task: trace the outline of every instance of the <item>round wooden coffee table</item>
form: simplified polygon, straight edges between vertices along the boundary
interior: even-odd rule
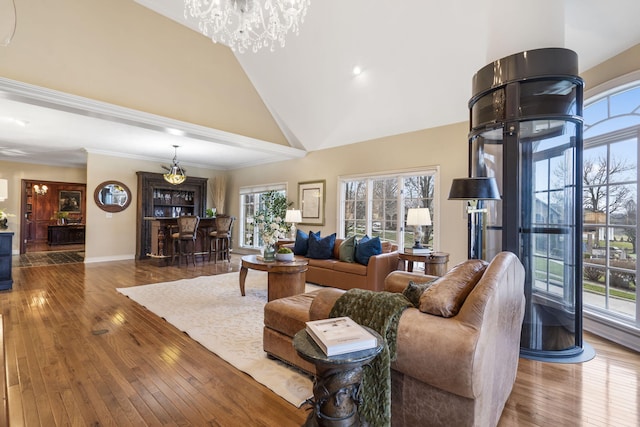
[[[247,255],[242,257],[239,282],[241,295],[245,297],[245,281],[249,269],[264,271],[268,272],[268,301],[304,293],[305,289],[307,267],[309,262],[304,259],[295,259],[290,262],[282,262],[278,261],[266,262],[255,255]]]

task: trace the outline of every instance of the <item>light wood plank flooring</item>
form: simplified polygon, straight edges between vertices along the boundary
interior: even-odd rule
[[[306,418],[307,410],[296,408],[217,357],[164,321],[115,291],[115,287],[125,287],[237,271],[239,256],[234,254],[231,263],[200,263],[196,266],[158,268],[147,262],[126,261],[90,264],[69,264],[14,269],[14,290],[0,293],[0,307],[3,319],[9,415],[12,426],[282,426],[300,426]],[[640,358],[638,354],[586,333],[585,338],[598,352],[596,359],[583,364],[551,364],[521,359],[516,383],[499,426],[636,426],[640,412]]]

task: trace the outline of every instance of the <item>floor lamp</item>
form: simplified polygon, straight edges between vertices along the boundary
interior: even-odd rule
[[[501,200],[496,180],[492,177],[474,177],[472,178],[462,178],[454,179],[451,186],[448,200],[463,200],[467,201],[467,213],[470,217],[469,244],[469,258],[474,259],[482,259],[482,252],[483,216],[488,210],[480,206],[478,201],[485,200]]]

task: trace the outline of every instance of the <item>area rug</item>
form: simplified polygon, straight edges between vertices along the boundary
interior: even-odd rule
[[[267,298],[267,273],[252,270],[248,272],[245,284],[245,297],[241,296],[239,288],[239,272],[212,276],[202,276],[198,278],[116,289],[120,292],[165,320],[238,369],[246,373],[297,407],[301,406],[305,400],[312,396],[312,381],[309,376],[281,362],[268,358],[262,347],[263,311]],[[317,289],[317,286],[307,284],[307,290]]]

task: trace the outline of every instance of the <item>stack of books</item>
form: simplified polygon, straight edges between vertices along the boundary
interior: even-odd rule
[[[430,249],[425,247],[421,248],[416,248],[410,247],[412,248],[405,248],[404,251],[405,253],[410,254],[429,254],[433,251]]]
[[[306,331],[318,345],[327,356],[333,356],[377,347],[377,338],[360,325],[348,317],[339,317],[337,318],[325,319],[306,322]]]

